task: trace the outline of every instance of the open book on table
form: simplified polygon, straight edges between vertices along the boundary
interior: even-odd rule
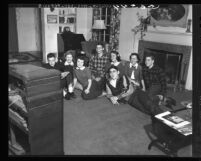
[[[160,114],[156,115],[155,116],[155,117],[162,121],[162,122],[175,129],[181,133],[186,136],[192,134],[192,126],[191,122],[187,121],[180,117],[174,114],[169,111],[167,111]]]

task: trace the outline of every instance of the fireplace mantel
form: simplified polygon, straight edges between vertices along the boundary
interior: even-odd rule
[[[161,50],[175,53],[179,53],[183,55],[181,67],[181,76],[185,75],[184,76],[184,79],[186,82],[187,78],[188,70],[190,59],[191,52],[192,48],[191,46],[183,45],[174,44],[164,43],[148,41],[143,40],[139,40],[139,43],[138,52],[141,59],[142,60],[143,60],[144,54],[144,50],[146,49],[150,49]]]
[[[154,31],[155,30],[149,30],[148,33],[159,34],[166,34],[170,35],[168,34],[174,35],[183,36],[183,37],[187,36],[192,37],[192,33],[191,32],[189,33],[183,32],[185,33],[181,32],[176,32],[170,31],[172,32],[168,31],[162,31],[158,30]]]

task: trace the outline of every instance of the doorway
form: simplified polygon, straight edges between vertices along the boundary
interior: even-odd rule
[[[19,51],[18,42],[17,27],[16,16],[16,12],[14,7],[9,7],[9,40],[8,38],[9,42],[9,52],[17,52]]]

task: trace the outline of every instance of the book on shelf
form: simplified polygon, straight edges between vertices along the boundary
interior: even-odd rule
[[[30,131],[28,129],[28,126],[26,120],[22,117],[16,112],[9,108],[9,118],[13,120],[14,122],[15,120],[15,123],[19,125],[20,126],[22,126],[26,131]]]
[[[25,100],[23,96],[24,95],[23,91],[18,88],[15,87],[15,88],[13,91],[10,87],[9,90],[9,107],[11,107],[13,105],[17,108],[21,110],[25,113],[27,113],[26,105],[25,104]]]
[[[185,120],[182,118],[174,114],[169,111],[167,111],[160,114],[156,115],[155,116],[155,117],[162,121],[166,124],[172,127],[177,128],[181,127],[185,125],[190,124],[190,122]]]
[[[11,141],[8,142],[9,146],[9,150],[15,155],[24,155],[26,153],[22,146],[16,142],[14,145]]]
[[[27,113],[27,110],[23,100],[21,96],[19,95],[12,95],[14,96],[9,96],[9,107],[13,105],[14,105],[18,108],[22,110],[23,112]]]

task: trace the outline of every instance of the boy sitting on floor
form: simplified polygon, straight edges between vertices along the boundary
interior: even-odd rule
[[[113,105],[119,105],[119,103],[127,103],[128,100],[131,94],[133,93],[134,89],[132,85],[129,81],[127,77],[124,75],[119,75],[120,73],[118,67],[114,66],[111,66],[108,70],[109,74],[109,78],[107,79],[106,84],[107,98],[111,101]]]
[[[55,69],[60,71],[61,73],[61,85],[64,91],[63,90],[64,96],[67,100],[71,99],[69,98],[69,94],[66,94],[66,88],[68,88],[69,84],[70,81],[71,83],[72,79],[71,77],[73,76],[70,76],[70,72],[69,71],[65,71],[65,68],[63,64],[58,62],[57,61],[56,57],[54,53],[49,53],[47,56],[48,63],[44,64],[43,67],[47,69]],[[73,88],[71,88],[72,90],[68,92],[72,92],[71,93],[73,92]]]

